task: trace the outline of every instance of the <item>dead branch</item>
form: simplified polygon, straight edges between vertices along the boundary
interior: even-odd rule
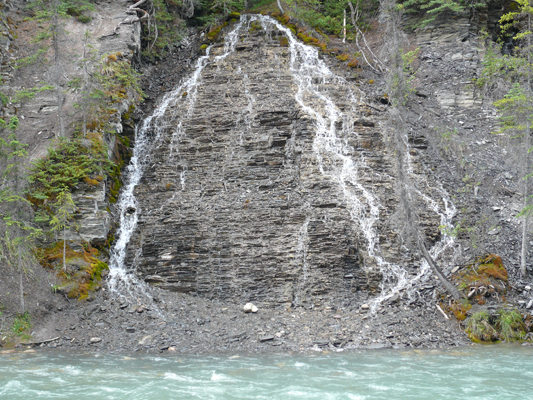
[[[26,342],[21,344],[26,345],[37,345],[50,342],[55,341],[61,338],[59,337],[55,337],[55,338],[40,341]]]
[[[149,0],[139,0],[134,4],[128,7],[124,14],[133,14],[136,16],[133,18],[128,17],[119,23],[114,29],[112,33],[105,35],[103,35],[99,38],[101,39],[112,36],[117,35],[121,25],[129,25],[146,20],[150,21],[150,13],[140,8],[138,8]],[[138,13],[142,13],[142,16],[138,17]]]
[[[441,308],[437,303],[436,307],[440,312],[446,319],[450,319],[449,318],[445,312],[441,309]]]
[[[417,243],[420,250],[433,271],[437,276],[450,295],[456,300],[457,300],[464,296],[459,292],[457,288],[450,283],[446,278],[434,260],[429,253],[420,235],[418,235],[417,239]]]
[[[357,23],[360,17],[359,4],[356,4],[355,9],[351,1],[347,1],[350,8],[352,24],[356,30],[356,45],[360,52],[366,64],[375,72],[380,74],[387,69],[386,68],[379,58],[373,53],[370,47],[366,41],[366,39],[362,31],[358,28]],[[364,45],[369,53],[371,54],[373,60],[376,64],[376,67],[370,63],[365,53],[365,49],[359,44],[359,36],[363,39]]]

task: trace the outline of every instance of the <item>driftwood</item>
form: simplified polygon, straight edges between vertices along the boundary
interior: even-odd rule
[[[436,307],[445,318],[445,319],[449,319],[449,317],[447,315],[442,309],[439,305],[436,305]]]
[[[21,343],[23,345],[40,345],[40,344],[52,342],[57,340],[61,338],[59,337],[54,337],[56,338],[48,339],[40,341],[29,342]]]
[[[459,292],[457,288],[447,280],[443,273],[431,256],[428,251],[421,237],[418,236],[417,244],[423,255],[433,271],[437,276],[450,295],[456,300],[457,300],[464,296]]]

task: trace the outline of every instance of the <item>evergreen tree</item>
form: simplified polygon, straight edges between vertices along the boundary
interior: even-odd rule
[[[518,32],[513,38],[518,44],[512,57],[507,57],[512,63],[516,72],[514,84],[504,98],[494,103],[501,113],[500,121],[501,127],[501,132],[509,132],[514,138],[518,138],[521,143],[519,162],[522,175],[523,208],[519,215],[523,220],[521,255],[521,262],[520,269],[522,276],[527,276],[527,257],[529,226],[529,218],[533,212],[533,205],[529,203],[531,197],[528,179],[533,175],[530,168],[531,136],[531,130],[533,122],[533,94],[531,89],[532,79],[532,24],[533,8],[528,0],[516,0],[517,10],[506,14],[500,20],[502,32],[507,32],[514,27]]]
[[[63,270],[66,271],[66,240],[67,242],[66,233],[71,226],[71,220],[76,207],[72,198],[70,191],[65,190],[59,193],[54,204],[55,213],[50,222],[53,231],[63,231]]]
[[[3,168],[0,183],[0,237],[0,259],[4,261],[6,265],[16,269],[19,273],[20,299],[20,314],[25,312],[23,279],[25,275],[30,271],[35,262],[32,252],[35,240],[42,234],[41,230],[34,227],[30,223],[32,216],[31,205],[25,197],[24,192],[23,166],[27,153],[25,149],[27,145],[20,143],[12,132],[7,139],[0,138],[0,164]],[[12,119],[10,127],[13,131],[17,128]]]

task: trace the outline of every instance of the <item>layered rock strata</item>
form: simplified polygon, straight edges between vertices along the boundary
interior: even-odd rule
[[[385,259],[397,261],[402,257],[391,226],[397,202],[394,195],[394,171],[374,116],[385,108],[359,101],[359,92],[342,79],[331,76],[313,82],[315,93],[303,93],[304,101],[326,117],[329,112],[320,93],[332,100],[343,117],[336,122],[337,141],[343,150],[340,157],[329,156],[317,139],[317,117],[295,100],[299,89],[295,79],[291,54],[279,30],[251,29],[245,24],[239,32],[234,52],[222,57],[227,50],[222,43],[214,46],[194,93],[183,92],[168,111],[161,142],[157,144],[135,193],[138,203],[139,223],[128,250],[127,264],[136,266],[138,272],[146,281],[166,289],[214,298],[261,302],[265,304],[342,304],[378,294],[383,266],[369,251],[368,238],[360,221],[369,216],[354,216],[354,196],[374,195],[380,215],[375,222],[376,238]],[[439,215],[423,211],[422,224],[433,239],[438,237]],[[347,178],[338,166],[348,159],[356,166]],[[373,212],[368,206],[358,210],[365,215]]]

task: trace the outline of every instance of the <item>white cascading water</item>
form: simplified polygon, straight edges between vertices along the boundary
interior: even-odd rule
[[[187,97],[186,102],[187,112],[180,118],[172,137],[170,148],[170,158],[177,152],[179,141],[183,134],[182,125],[186,118],[193,114],[201,73],[209,61],[211,46],[206,49],[206,55],[199,58],[192,74],[186,81],[165,96],[159,105],[150,116],[146,118],[136,130],[134,152],[127,169],[127,183],[121,192],[117,204],[117,208],[120,214],[120,225],[117,233],[118,239],[111,250],[109,269],[108,287],[111,293],[117,295],[129,295],[137,297],[146,295],[145,286],[134,276],[135,264],[127,268],[126,263],[127,246],[137,226],[138,216],[141,211],[135,198],[134,191],[143,174],[143,168],[150,160],[152,149],[159,144],[163,132],[165,132],[166,125],[175,115],[166,115],[176,102],[185,92]],[[244,21],[240,21],[234,28],[232,32],[227,35],[223,54],[214,58],[217,61],[223,60],[227,55],[235,50],[239,30]],[[182,187],[185,183],[185,177],[183,171],[180,176]]]
[[[291,56],[290,69],[298,88],[296,99],[305,112],[314,117],[317,129],[313,147],[322,174],[337,182],[344,194],[353,221],[359,225],[366,239],[368,255],[375,260],[383,276],[382,293],[371,303],[372,312],[384,301],[404,289],[409,291],[414,289],[414,284],[425,276],[429,270],[429,266],[425,259],[421,261],[422,265],[418,274],[412,279],[404,268],[387,261],[382,257],[378,241],[378,234],[375,226],[379,219],[379,200],[359,181],[359,175],[362,170],[368,168],[363,157],[356,164],[350,156],[348,147],[337,134],[337,124],[341,121],[343,127],[348,126],[345,122],[350,120],[349,116],[338,108],[330,97],[319,89],[315,82],[327,82],[327,80],[335,80],[347,86],[343,79],[335,75],[319,57],[318,50],[300,43],[294,36],[290,30],[268,16],[252,16],[251,20],[259,20],[268,32],[267,25],[274,25],[288,37]],[[451,225],[451,219],[455,214],[455,210],[443,188],[436,188],[441,194],[446,209],[442,212],[437,202],[422,193],[418,192],[431,209],[440,216],[442,225],[449,229]],[[429,251],[435,258],[453,243],[453,238],[443,233],[442,239]],[[362,96],[358,99],[353,92],[349,91],[352,103],[357,104]],[[411,169],[411,160],[408,152],[408,164]]]
[[[257,15],[247,16],[243,15],[232,31],[225,36],[224,52],[213,59],[218,64],[234,51],[243,22],[259,21],[268,33],[272,26],[285,33],[289,41],[290,70],[298,89],[294,97],[305,113],[315,119],[316,131],[313,148],[321,173],[336,183],[342,191],[352,219],[359,227],[366,241],[368,257],[375,260],[383,276],[382,292],[372,304],[373,311],[383,301],[404,289],[408,289],[428,271],[428,265],[423,263],[420,273],[412,279],[403,267],[387,262],[381,254],[376,224],[379,219],[379,200],[360,181],[360,172],[368,168],[362,156],[356,163],[348,154],[350,149],[337,134],[337,123],[344,127],[350,126],[351,117],[339,109],[328,95],[320,90],[316,83],[339,82],[348,87],[345,81],[333,73],[319,57],[317,49],[299,42],[290,30],[268,16]],[[164,127],[164,122],[168,120],[167,110],[187,91],[187,111],[177,115],[176,128],[172,134],[170,156],[178,153],[178,145],[183,135],[183,124],[193,113],[201,73],[209,61],[210,46],[204,56],[199,58],[192,76],[166,96],[150,117],[146,118],[137,130],[134,153],[128,168],[128,182],[121,194],[117,203],[120,214],[119,238],[111,252],[109,288],[114,293],[132,292],[139,283],[133,274],[134,266],[126,268],[125,262],[127,245],[137,225],[139,209],[133,193],[142,176],[144,166],[149,162],[152,148],[159,143]],[[440,211],[437,202],[419,192],[432,209],[440,215],[442,224],[448,226],[455,211],[441,187],[446,208],[445,212]],[[435,257],[449,246],[451,238],[445,236],[431,251]],[[352,108],[361,101],[361,97],[348,90]],[[305,269],[302,273],[307,274],[305,250],[299,246],[298,250]],[[307,218],[299,234],[306,234],[309,221]],[[305,247],[305,239],[299,240]],[[250,96],[250,107],[254,99]],[[184,185],[183,172],[181,178]]]
[[[356,163],[348,154],[349,150],[343,140],[337,136],[337,123],[347,126],[344,122],[350,120],[349,116],[338,108],[332,99],[319,90],[318,86],[315,82],[337,81],[346,84],[343,79],[335,75],[319,57],[318,50],[310,46],[305,45],[297,40],[290,30],[268,16],[251,16],[252,21],[258,19],[266,30],[268,24],[273,24],[288,37],[290,54],[290,70],[298,88],[295,98],[304,111],[315,119],[316,133],[313,145],[313,149],[319,164],[320,172],[338,184],[344,195],[352,220],[359,225],[367,244],[367,254],[376,261],[383,275],[383,293],[379,296],[379,300],[372,305],[374,310],[380,302],[392,296],[398,291],[406,287],[409,282],[409,276],[406,270],[400,266],[387,262],[381,255],[378,240],[378,235],[375,226],[379,219],[379,201],[371,192],[360,183],[359,175],[361,171],[367,167],[363,158]],[[354,94],[350,93],[354,105],[361,101]]]

